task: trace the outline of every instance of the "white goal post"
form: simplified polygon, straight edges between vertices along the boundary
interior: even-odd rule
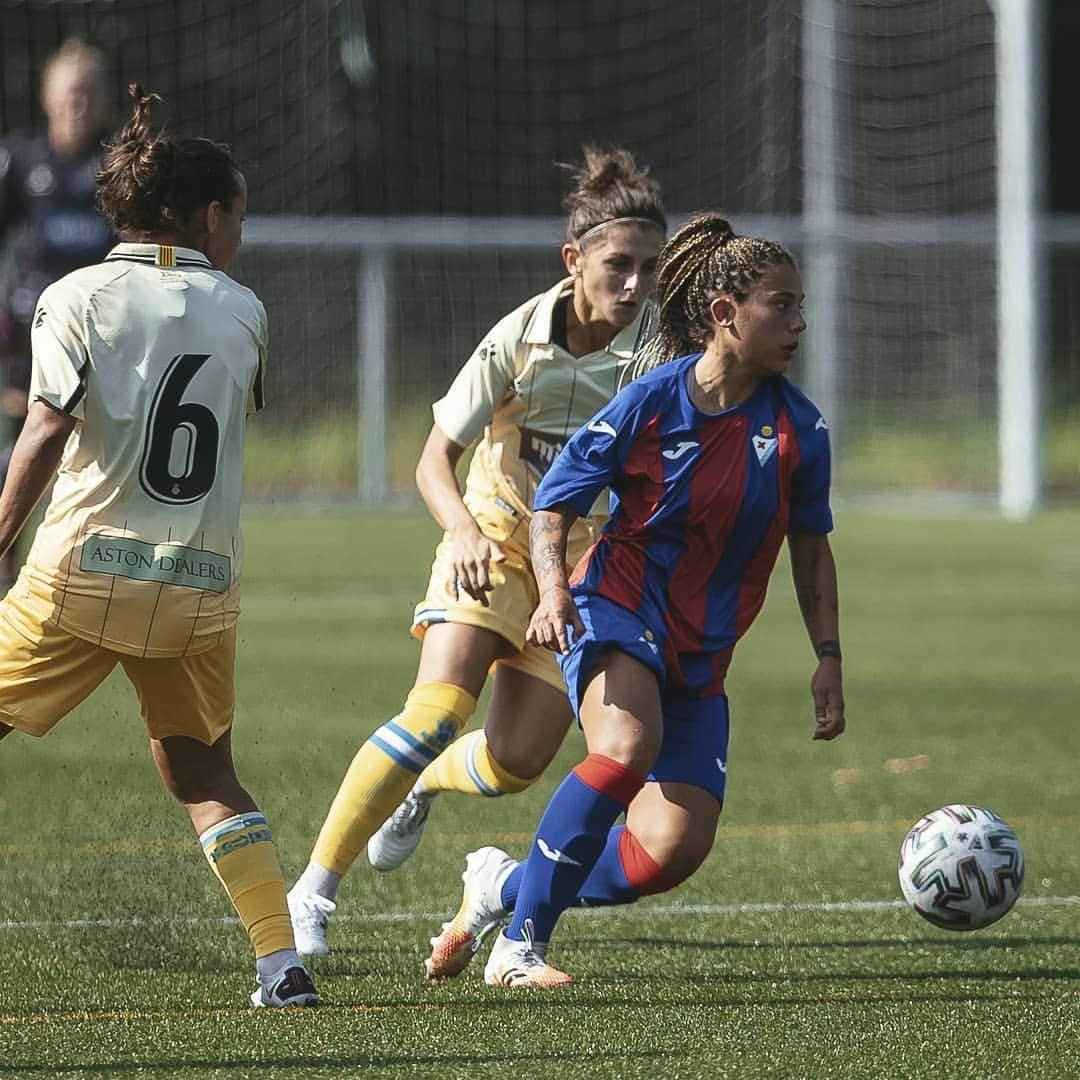
[[[379,505],[388,495],[388,426],[386,387],[394,350],[394,254],[435,250],[463,252],[481,249],[551,251],[558,245],[563,221],[557,218],[293,217],[251,217],[246,224],[245,246],[255,249],[312,249],[358,253],[354,298],[358,314],[355,350],[358,422],[358,498],[364,505]],[[1008,517],[1025,517],[1036,508],[1042,477],[1024,472],[1036,458],[1026,448],[1038,444],[1040,429],[1036,389],[1040,378],[1037,347],[1013,347],[1012,341],[1033,342],[1045,338],[1046,307],[1030,302],[1022,312],[1013,305],[997,305],[1000,395],[1011,394],[1018,384],[1032,396],[1023,409],[1011,395],[999,405],[998,418],[1001,454],[999,506]],[[859,217],[837,212],[832,219],[830,241],[841,262],[858,247],[888,245],[896,248],[946,246],[992,256],[1000,239],[993,215],[961,215],[950,217]],[[747,216],[737,218],[739,230],[777,240],[810,253],[816,234],[800,216]],[[808,343],[805,380],[810,387],[836,383],[836,374],[821,375],[821,367],[842,354],[836,321],[816,319],[817,333]],[[1080,246],[1080,216],[1039,217],[1030,225],[1037,251],[1055,245]],[[840,442],[843,438],[843,400],[821,401]],[[1009,320],[1022,321],[1018,331]]]
[[[801,215],[733,215],[739,231],[779,240],[799,250],[813,311],[806,343],[802,380],[828,417],[842,459],[845,425],[843,388],[845,275],[862,249],[949,248],[994,261],[998,302],[984,316],[996,326],[997,501],[1003,516],[1020,519],[1031,515],[1042,501],[1043,354],[1049,335],[1046,293],[1049,251],[1056,244],[1076,246],[1080,240],[1080,218],[1044,213],[1045,130],[1043,26],[1045,0],[991,0],[996,16],[997,213],[943,215],[860,215],[847,212],[842,182],[852,152],[842,108],[845,100],[838,46],[844,5],[837,0],[803,0],[803,211]],[[345,251],[355,254],[358,498],[364,505],[378,505],[388,497],[388,375],[395,348],[395,256],[420,252],[554,251],[561,240],[562,221],[553,217],[318,217],[276,216],[249,219],[245,244],[254,249]],[[686,215],[672,216],[676,227]]]

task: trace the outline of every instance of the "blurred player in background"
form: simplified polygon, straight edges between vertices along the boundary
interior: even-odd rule
[[[325,954],[327,928],[340,880],[367,844],[371,864],[385,871],[401,864],[416,847],[434,795],[447,790],[488,797],[522,791],[537,779],[557,751],[572,718],[559,672],[549,652],[526,644],[525,630],[538,598],[528,552],[530,507],[535,488],[569,436],[614,395],[629,362],[649,331],[656,264],[667,226],[658,183],[625,151],[588,148],[565,205],[569,215],[562,255],[569,276],[504,317],[481,342],[444,397],[433,406],[434,422],[416,470],[419,491],[445,534],[436,551],[427,594],[414,611],[413,632],[422,642],[418,674],[401,712],[372,733],[354,758],[324,823],[308,865],[288,896],[300,953]],[[568,550],[575,559],[590,545],[606,515],[606,498],[583,514],[568,536]],[[494,684],[484,727],[454,742],[469,720],[490,672]],[[454,470],[466,449],[478,441],[462,496]]]
[[[787,536],[797,597],[819,663],[811,681],[817,739],[833,739],[844,730],[836,570],[830,547],[830,451],[826,424],[813,404],[785,378],[804,329],[802,283],[791,256],[778,244],[736,235],[718,215],[702,215],[680,230],[663,249],[658,277],[658,331],[645,356],[668,361],[634,381],[572,437],[537,489],[531,526],[531,553],[541,595],[526,640],[558,652],[571,703],[585,735],[588,755],[565,779],[548,804],[526,862],[518,863],[495,847],[468,856],[462,908],[435,941],[428,975],[445,978],[461,972],[482,936],[513,913],[485,965],[486,982],[509,987],[554,987],[572,980],[545,962],[546,948],[561,912],[573,904],[618,904],[670,889],[693,873],[711,849],[725,791],[729,718],[724,686],[733,647],[760,610],[781,543]],[[613,514],[600,539],[567,578],[567,540],[574,523],[606,486],[613,491]]]
[[[206,139],[180,139],[150,130],[151,96],[132,85],[133,115],[108,146],[98,181],[98,204],[125,242],[114,247],[103,263],[71,273],[41,294],[33,320],[30,407],[0,497],[0,553],[8,549],[37,501],[55,476],[52,495],[20,576],[0,606],[0,737],[14,729],[40,737],[90,694],[119,663],[136,689],[159,775],[188,813],[207,858],[233,902],[254,946],[259,987],[251,997],[257,1007],[314,1004],[316,992],[295,951],[283,880],[265,819],[237,779],[231,757],[236,629],[242,548],[239,526],[245,415],[261,407],[267,328],[265,310],[256,296],[223,273],[239,246],[247,201],[246,183],[228,149]]]
[[[75,269],[101,261],[115,241],[111,228],[95,206],[95,175],[101,163],[100,143],[109,133],[107,67],[102,51],[75,38],[65,41],[46,63],[41,82],[41,103],[47,119],[47,132],[30,136],[13,136],[0,144],[0,361],[2,365],[2,418],[4,430],[0,452],[0,479],[26,414],[30,371],[30,327],[38,298],[45,287]],[[0,572],[0,584],[9,585],[17,569],[13,552],[8,552]]]

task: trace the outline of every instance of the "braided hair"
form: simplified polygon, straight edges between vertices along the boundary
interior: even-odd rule
[[[150,115],[152,103],[161,100],[157,94],[144,91],[137,83],[128,86],[133,110],[125,125],[106,144],[102,166],[97,175],[96,203],[118,234],[172,232],[183,225],[195,210],[218,200],[228,211],[242,187],[240,170],[228,147],[205,138],[175,138],[163,130],[151,131]]]
[[[633,378],[667,361],[702,350],[714,332],[709,306],[718,293],[724,293],[740,303],[769,266],[781,264],[794,265],[794,259],[783,246],[775,242],[736,234],[728,221],[715,212],[696,216],[675,233],[661,251],[657,273],[658,316],[653,336],[639,352],[630,366],[627,378]]]

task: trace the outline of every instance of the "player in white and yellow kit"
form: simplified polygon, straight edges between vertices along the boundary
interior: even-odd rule
[[[101,264],[76,271],[43,291],[31,331],[33,365],[28,419],[14,449],[0,501],[0,554],[8,548],[54,475],[56,483],[24,568],[0,608],[0,734],[44,735],[120,664],[137,691],[155,762],[166,785],[186,809],[212,867],[230,896],[255,947],[258,985],[251,1002],[260,1006],[314,1004],[316,991],[295,950],[282,877],[265,819],[237,779],[230,759],[238,592],[243,555],[239,524],[245,415],[261,407],[267,332],[266,314],[258,298],[223,272],[239,245],[247,201],[246,184],[227,148],[203,139],[176,140],[150,131],[151,96],[133,87],[133,116],[110,144],[98,180],[98,202],[119,233],[136,241],[118,244]]]
[[[417,469],[419,492],[446,533],[436,552],[427,594],[415,610],[413,631],[422,641],[418,676],[401,712],[374,732],[358,752],[331,807],[308,865],[288,896],[300,953],[326,953],[326,931],[340,880],[365,846],[376,869],[393,869],[415,849],[432,799],[440,790],[492,796],[524,790],[542,773],[561,743],[571,719],[561,675],[549,652],[525,644],[525,631],[538,599],[530,562],[528,539],[531,499],[537,484],[567,439],[614,395],[637,347],[648,333],[655,269],[666,226],[658,184],[625,152],[588,149],[568,200],[567,240],[561,251],[569,276],[507,315],[485,337],[433,411],[435,419]],[[569,545],[569,559],[582,555],[606,517],[606,501],[578,523]],[[484,728],[453,742],[469,720],[490,672],[494,683]],[[471,445],[476,444],[463,496],[454,468]]]

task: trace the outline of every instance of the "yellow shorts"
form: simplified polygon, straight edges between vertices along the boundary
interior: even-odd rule
[[[453,568],[450,556],[450,541],[445,537],[437,547],[425,598],[415,607],[412,628],[413,635],[421,639],[428,625],[447,622],[474,626],[495,631],[515,650],[495,663],[507,665],[537,678],[563,692],[565,687],[559,667],[552,651],[525,644],[525,631],[538,602],[536,585],[529,563],[512,549],[505,548],[507,561],[490,564],[490,575],[493,587],[487,594],[488,608],[463,592],[456,596],[452,587]]]
[[[146,659],[109,650],[72,635],[48,620],[38,619],[29,624],[24,610],[13,621],[9,599],[0,602],[0,722],[27,734],[41,737],[100,685],[117,664],[121,664],[137,693],[144,722],[152,739],[186,735],[210,746],[232,726],[235,695],[235,627],[223,634],[220,643],[210,649],[187,657]]]
[[[490,564],[489,572],[493,588],[487,593],[488,607],[463,592],[455,596],[453,586],[454,575],[449,537],[445,535],[436,550],[425,598],[415,607],[412,634],[421,639],[428,625],[446,622],[480,627],[498,633],[514,651],[499,659],[493,667],[503,664],[533,676],[565,694],[566,686],[554,653],[525,643],[525,633],[539,598],[527,550],[528,524],[526,517],[497,495],[479,493],[470,488],[466,491],[465,502],[484,535],[499,545],[506,557],[505,561]],[[568,564],[574,566],[597,536],[593,526],[581,518],[571,531],[567,552]]]

